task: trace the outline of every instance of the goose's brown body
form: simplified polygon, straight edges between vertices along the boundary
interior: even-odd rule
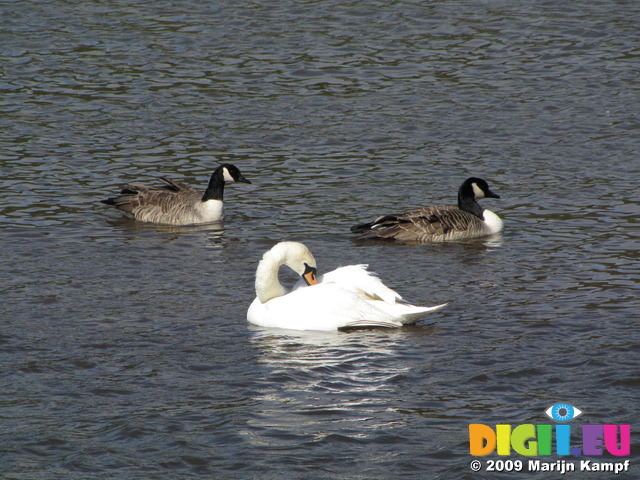
[[[468,179],[463,183],[458,192],[458,206],[446,205],[426,207],[400,214],[383,215],[371,222],[352,226],[351,231],[361,234],[361,238],[395,240],[405,242],[442,242],[476,238],[493,234],[501,231],[503,224],[502,220],[494,213],[483,208],[477,203],[476,199],[487,197],[500,198],[497,194],[493,193],[484,180],[473,177]]]
[[[361,233],[367,238],[391,239],[401,241],[435,242],[452,241],[468,238],[477,238],[493,233],[491,229],[482,219],[455,206],[448,206],[444,205],[423,208],[397,215],[387,215],[379,217],[370,224],[360,225],[357,230],[355,226],[353,231]]]
[[[166,184],[158,186],[149,186],[137,183],[129,183],[120,191],[121,195],[101,201],[106,204],[112,205],[126,214],[140,221],[171,225],[191,225],[220,222],[224,219],[223,210],[223,194],[225,182],[237,182],[251,183],[239,171],[236,167],[230,164],[222,164],[213,172],[208,186],[204,194],[191,187],[164,177],[160,179]]]

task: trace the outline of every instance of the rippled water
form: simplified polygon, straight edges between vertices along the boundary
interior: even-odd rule
[[[471,472],[467,429],[469,423],[546,423],[543,410],[561,399],[582,409],[585,423],[638,424],[639,313],[638,74],[640,8],[636,2],[365,2],[5,2],[0,8],[2,47],[0,165],[2,177],[2,321],[0,325],[0,471],[5,479],[258,478],[502,478],[497,474]],[[319,334],[257,329],[246,324],[257,262],[264,251],[281,238],[307,243],[324,271],[349,263],[369,263],[385,282],[417,304],[451,304],[413,328]],[[485,177],[502,199],[482,202],[505,219],[501,238],[443,245],[398,245],[354,240],[348,227],[378,214],[455,201],[458,185],[469,175]],[[167,176],[203,187],[220,161],[234,162],[253,183],[226,188],[226,226],[174,228],[134,223],[98,202],[128,181]],[[632,470],[617,479],[639,476],[632,456]],[[637,454],[638,434],[632,433],[632,451]],[[560,478],[526,473],[519,478]]]

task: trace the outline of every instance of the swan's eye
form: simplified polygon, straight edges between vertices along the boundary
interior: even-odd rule
[[[583,413],[581,410],[566,403],[558,403],[549,407],[545,412],[547,416],[556,421],[562,422],[566,422],[572,420],[577,417]]]

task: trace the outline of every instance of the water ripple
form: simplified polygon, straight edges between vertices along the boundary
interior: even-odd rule
[[[0,8],[3,21],[2,128],[0,143],[3,320],[0,335],[3,474],[8,477],[60,479],[106,475],[112,478],[389,478],[470,478],[467,431],[467,423],[538,423],[545,420],[542,410],[556,400],[573,402],[591,423],[631,423],[637,416],[637,300],[638,292],[637,113],[638,8],[630,2],[479,3],[466,10],[445,2],[326,2],[176,3],[163,0],[146,4],[85,2],[9,2]],[[385,282],[416,303],[451,303],[429,320],[401,331],[366,331],[331,334],[268,331],[246,327],[245,310],[254,296],[254,268],[265,250],[282,238],[308,243],[324,272],[344,264],[369,263]],[[505,219],[505,232],[495,239],[443,245],[397,245],[353,240],[348,227],[377,215],[435,203],[454,203],[461,180],[471,175],[485,177],[502,198],[482,202]],[[225,190],[226,225],[180,228],[135,223],[98,202],[131,180],[153,182],[163,174],[203,189],[213,168],[222,161],[236,163],[253,184]]]

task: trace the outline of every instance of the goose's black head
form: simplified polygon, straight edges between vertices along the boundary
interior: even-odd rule
[[[222,180],[226,182],[241,182],[250,184],[251,182],[242,175],[240,171],[235,165],[227,163],[223,163],[218,167],[214,173],[215,174],[217,173]]]
[[[499,198],[501,197],[490,190],[486,181],[480,178],[474,177],[466,179],[461,186],[458,193],[458,205],[459,209],[470,213],[484,220],[483,213],[483,208],[475,201],[482,198]]]
[[[209,184],[202,198],[202,201],[215,200],[223,200],[224,186],[226,182],[241,182],[250,184],[251,182],[243,176],[236,166],[228,163],[223,163],[215,169],[210,179]]]
[[[500,198],[499,195],[491,191],[486,181],[480,178],[474,177],[469,177],[460,187],[458,196],[460,201],[461,197],[466,199],[470,198],[476,200],[484,198]]]

